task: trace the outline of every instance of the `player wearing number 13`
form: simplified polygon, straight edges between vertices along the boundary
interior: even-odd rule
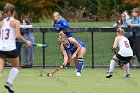
[[[15,7],[14,5],[7,3],[4,8],[4,12],[6,16],[6,18],[2,21],[0,23],[0,30],[1,28],[0,33],[0,76],[4,68],[4,63],[7,58],[11,63],[13,67],[12,68],[10,71],[9,76],[7,82],[4,86],[10,93],[14,93],[14,91],[12,87],[13,82],[19,71],[18,72],[19,64],[19,58],[17,53],[16,44],[15,45],[16,40],[15,40],[16,38],[23,42],[28,46],[31,46],[31,42],[26,40],[21,36],[20,31],[20,22],[18,20],[14,19],[15,13],[16,15]]]
[[[114,52],[118,45],[119,48],[119,50],[118,54],[114,55],[110,63],[110,67],[109,72],[106,76],[106,78],[109,78],[113,76],[113,71],[115,66],[115,62],[118,61],[122,61],[123,62],[126,74],[125,77],[130,77],[129,72],[129,64],[131,57],[132,59],[133,53],[133,52],[130,46],[129,40],[125,37],[123,36],[124,34],[124,30],[122,28],[118,28],[117,31],[117,38],[116,36],[112,49]]]

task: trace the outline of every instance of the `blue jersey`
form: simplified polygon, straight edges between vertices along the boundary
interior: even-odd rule
[[[62,18],[58,21],[59,22],[55,21],[53,27],[54,25],[54,27],[56,31],[59,27],[59,30],[64,30],[62,29],[70,28],[70,26],[67,21],[63,18]],[[68,38],[71,37],[72,37],[72,33],[70,32],[64,32]]]
[[[71,55],[77,50],[77,47],[68,40],[70,39],[67,39],[69,44],[69,47],[68,47],[64,45],[63,45],[65,50],[68,51],[70,51]],[[77,39],[76,40],[82,47],[86,48],[86,47],[85,43]]]

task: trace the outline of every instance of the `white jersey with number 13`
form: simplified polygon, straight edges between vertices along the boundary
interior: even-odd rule
[[[6,20],[9,18],[5,18],[4,20],[4,24],[2,28],[1,26],[0,33],[0,50],[3,51],[11,51],[16,49],[15,39],[16,37],[15,33],[15,29],[11,27],[10,28],[10,24],[11,20],[16,20],[12,17],[11,16],[9,20]]]

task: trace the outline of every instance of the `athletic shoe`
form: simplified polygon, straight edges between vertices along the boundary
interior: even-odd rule
[[[76,72],[76,76],[81,76],[81,73],[80,72]]]
[[[130,78],[130,74],[127,74],[123,77],[126,78]]]
[[[113,76],[113,72],[108,72],[106,76],[106,78],[111,78]]]
[[[8,81],[4,86],[7,90],[8,88],[9,93],[14,93],[14,91],[12,86]]]

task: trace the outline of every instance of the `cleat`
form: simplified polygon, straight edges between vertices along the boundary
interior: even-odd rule
[[[14,91],[12,86],[8,81],[4,86],[7,90],[8,88],[9,93],[14,93]]]
[[[81,73],[80,72],[76,72],[76,76],[81,76]]]
[[[126,78],[131,78],[130,75],[131,74],[127,74],[123,77]]]
[[[106,78],[111,78],[113,76],[113,72],[108,72],[106,76]]]

